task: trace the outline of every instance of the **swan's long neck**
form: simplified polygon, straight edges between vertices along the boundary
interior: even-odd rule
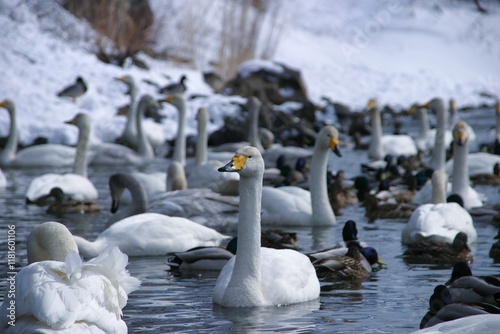
[[[323,148],[318,145],[315,145],[314,151],[311,163],[311,169],[310,173],[311,177],[310,186],[310,190],[312,209],[312,213],[313,225],[332,225],[336,223],[336,219],[330,203],[329,201],[326,181],[327,173],[327,166],[329,150],[327,148]]]
[[[240,194],[238,229],[238,241],[236,258],[232,275],[226,291],[228,297],[234,294],[251,300],[262,299],[261,288],[261,220],[260,222],[262,192],[263,172],[259,176],[247,177],[240,175],[240,186],[239,190]]]
[[[81,237],[77,236],[73,236],[74,240],[78,247],[79,252],[83,257],[88,258],[94,258],[100,254],[106,249],[107,245],[106,240],[102,239],[100,240],[98,239],[93,242],[87,240]]]
[[[465,140],[462,146],[458,145],[455,141],[453,149],[453,161],[452,184],[452,193],[457,194],[461,194],[465,193],[470,185],[469,175],[468,156],[468,140]]]
[[[201,165],[207,161],[207,145],[208,141],[207,128],[207,119],[204,117],[199,117],[197,126],[198,134],[196,146],[196,164]]]
[[[382,144],[382,135],[383,137],[382,131],[381,116],[379,111],[380,110],[376,109],[372,111],[372,119],[371,123],[372,127],[372,136],[368,151],[368,156],[370,159],[379,160],[383,159],[385,154]]]
[[[433,175],[432,180],[432,200],[434,204],[445,203],[446,203],[446,194],[448,179],[447,181],[447,176],[446,172],[442,169],[440,170],[435,172],[435,175]]]
[[[185,165],[186,147],[185,127],[186,125],[186,110],[185,101],[182,99],[180,99],[176,106],[178,108],[179,114],[178,130],[174,149],[173,160],[180,162],[183,166]]]
[[[134,139],[137,133],[136,112],[137,114],[136,105],[136,98],[137,90],[135,86],[132,86],[128,89],[130,89],[130,100],[129,111],[128,111],[126,124],[123,136],[129,139]]]
[[[250,145],[256,147],[260,152],[264,152],[265,150],[262,145],[261,142],[258,128],[259,122],[259,118],[261,103],[254,97],[250,97],[249,106],[249,133],[248,138]]]
[[[420,137],[425,139],[428,136],[430,128],[427,110],[425,109],[420,109],[419,112],[420,126],[419,124],[420,132]]]
[[[76,149],[75,158],[73,169],[73,173],[80,175],[87,178],[87,163],[88,153],[90,142],[91,127],[89,123],[82,125],[79,129],[79,135]]]
[[[151,145],[149,141],[143,128],[142,119],[147,103],[146,99],[141,99],[137,108],[136,115],[137,134],[138,142],[138,151],[141,156],[149,159],[154,157],[154,153]]]
[[[429,166],[435,170],[442,169],[445,167],[446,144],[445,142],[446,128],[447,118],[447,114],[443,104],[439,103],[440,104],[436,107],[437,123],[436,133],[435,140],[435,145],[432,154],[431,160]]]
[[[10,129],[6,144],[0,155],[0,164],[2,165],[7,164],[11,161],[15,159],[17,148],[18,142],[18,138],[17,121],[16,112],[14,107],[13,107],[7,111],[9,111],[10,121]]]
[[[500,140],[500,111],[497,111],[496,114],[496,129],[495,127],[496,132],[496,136],[497,140]]]
[[[119,197],[121,197],[121,193],[125,187],[130,193],[132,200],[131,204],[125,208],[118,210],[118,212],[112,215],[107,222],[108,225],[128,217],[146,212],[148,207],[148,197],[146,191],[140,182],[136,180],[133,176],[129,175],[122,175],[114,181],[112,181],[117,183],[116,187],[121,188],[121,191]]]

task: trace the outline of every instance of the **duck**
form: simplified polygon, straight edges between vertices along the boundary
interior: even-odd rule
[[[140,281],[129,274],[126,268],[128,257],[115,247],[110,247],[97,257],[85,262],[80,258],[77,246],[70,231],[63,224],[56,222],[46,222],[34,227],[27,240],[28,265],[20,270],[15,277],[16,294],[14,299],[5,298],[0,308],[0,327],[4,333],[46,333],[50,332],[73,333],[127,333],[127,326],[122,317],[122,310],[126,306],[129,294],[139,288]],[[16,311],[15,326],[10,326],[8,306],[15,301]]]
[[[489,252],[489,257],[493,259],[494,259],[495,263],[498,262],[500,262],[500,229],[496,237],[494,238],[498,240],[494,243],[492,245]]]
[[[347,253],[347,249],[348,245],[354,242],[360,244],[362,248],[368,246],[365,242],[359,241],[358,236],[357,223],[353,220],[347,220],[344,224],[342,231],[342,238],[343,240],[333,247],[321,250],[308,253],[306,255],[310,258],[311,262],[328,258],[335,256],[343,256]]]
[[[239,176],[237,174],[229,173],[221,173],[217,172],[217,168],[221,167],[223,163],[216,160],[207,160],[207,124],[209,117],[208,110],[205,108],[200,108],[197,113],[196,119],[198,122],[198,133],[196,147],[196,156],[195,163],[186,165],[186,169],[185,169],[187,181],[189,188],[207,188],[224,195],[238,195]],[[176,143],[181,139],[177,138]]]
[[[75,213],[80,214],[100,212],[101,208],[97,203],[93,202],[82,202],[73,200],[67,197],[62,189],[58,187],[54,187],[46,197],[52,197],[55,201],[49,205],[46,211],[48,213],[54,214]]]
[[[327,125],[322,128],[317,136],[311,163],[310,182],[310,192],[299,187],[292,186],[288,186],[276,188],[270,187],[263,187],[262,194],[262,216],[261,221],[263,225],[308,226],[332,226],[336,224],[336,218],[329,201],[326,182],[328,154],[330,149],[338,156],[341,156],[338,146],[339,139],[337,129],[331,125]],[[288,208],[284,212],[283,208]]]
[[[492,173],[483,173],[472,175],[470,177],[471,182],[475,185],[493,185],[497,186],[500,185],[500,162],[496,162],[493,167],[493,169]]]
[[[0,155],[0,166],[5,167],[25,168],[30,167],[65,167],[70,166],[74,163],[76,149],[65,145],[53,144],[44,144],[28,147],[17,152],[18,140],[18,136],[17,121],[15,104],[11,99],[7,99],[0,102],[0,107],[4,108],[8,111],[10,118],[10,129],[6,144]]]
[[[213,303],[225,307],[257,307],[295,304],[319,299],[320,285],[313,266],[307,256],[294,250],[265,248],[260,246],[261,230],[261,203],[263,176],[265,165],[261,153],[256,147],[246,146],[237,151],[231,161],[219,169],[220,172],[235,172],[240,174],[240,208],[238,218],[238,252],[223,268],[218,277],[213,291]]]
[[[447,285],[452,298],[452,303],[460,302],[464,302],[468,303],[472,302],[476,303],[481,302],[488,303],[493,305],[500,306],[497,296],[500,291],[500,283],[499,279],[493,276],[481,277],[473,276],[470,268],[467,262],[459,261],[454,264],[450,279],[444,284]]]
[[[368,151],[368,158],[371,160],[382,160],[386,154],[391,154],[392,156],[409,155],[416,155],[418,151],[414,139],[407,135],[383,135],[382,130],[381,117],[378,105],[376,99],[370,99],[368,106],[368,110],[372,112],[372,139]]]
[[[121,135],[116,139],[116,143],[129,147],[136,151],[139,149],[139,142],[137,132],[137,115],[136,117],[137,109],[136,103],[137,95],[137,87],[134,78],[130,75],[125,75],[115,79],[124,83],[128,89],[126,93],[130,96],[130,106],[127,114],[125,127]],[[149,122],[142,125],[145,129],[146,137],[151,145],[154,152],[158,151],[164,144],[166,139],[161,125]],[[147,108],[159,108],[158,104],[150,104],[144,107]],[[145,108],[143,115],[147,112]]]
[[[469,244],[477,242],[477,232],[474,226],[472,218],[468,211],[463,208],[460,204],[454,202],[446,203],[445,186],[447,183],[447,174],[442,170],[437,170],[432,174],[433,203],[420,205],[412,214],[409,220],[402,230],[402,243],[408,245],[412,245],[423,240],[427,240],[447,243],[452,244],[458,232],[466,233]]]
[[[66,122],[68,124],[77,125],[79,132],[77,150],[72,173],[59,174],[55,173],[50,173],[39,176],[32,180],[26,192],[25,198],[27,203],[35,203],[39,205],[45,205],[44,201],[47,197],[53,188],[59,187],[63,192],[66,199],[79,202],[88,203],[95,202],[98,198],[98,192],[94,185],[87,177],[87,159],[89,143],[89,139],[91,132],[91,119],[89,115],[85,113],[78,113],[74,118]]]
[[[178,94],[183,94],[186,90],[187,88],[185,82],[187,79],[186,75],[182,75],[179,80],[179,82],[169,84],[163,87],[158,90],[158,93],[167,95]]]
[[[336,216],[341,215],[340,209],[342,209],[349,205],[358,203],[358,199],[355,193],[345,186],[346,182],[345,177],[345,172],[342,170],[338,170],[335,176],[328,179],[328,195],[331,206]]]
[[[172,216],[179,216],[184,217],[203,225],[221,230],[233,230],[236,225],[239,201],[239,197],[221,195],[208,189],[189,189],[172,191],[156,196],[150,203],[148,198],[147,193],[141,183],[136,180],[132,175],[123,173],[116,173],[111,176],[109,180],[109,184],[112,201],[112,212],[115,213],[108,221],[108,225],[130,216],[145,213],[157,213]],[[122,193],[127,188],[132,198],[132,203],[122,210],[118,211]]]
[[[167,263],[172,271],[220,271],[224,266],[237,252],[237,237],[233,237],[225,247],[196,247],[185,252],[175,252],[168,255]],[[279,230],[266,230],[261,232],[261,247],[280,249],[297,249],[296,243],[297,239],[296,233],[290,233]]]
[[[88,88],[86,83],[82,77],[78,76],[74,84],[68,86],[64,88],[60,91],[57,94],[58,97],[70,97],[74,103],[75,101],[76,103],[76,99],[86,93]]]
[[[334,256],[325,258],[312,262],[315,268],[318,278],[328,281],[364,281],[368,279],[372,271],[372,264],[378,263],[381,264],[386,264],[379,259],[377,251],[372,247],[366,247],[362,248],[358,243],[355,242],[348,245],[346,254],[342,256]]]
[[[423,240],[413,244],[407,248],[403,255],[406,262],[411,263],[453,264],[459,261],[463,261],[470,263],[474,260],[470,249],[467,244],[468,239],[466,234],[462,232],[458,232],[451,244],[444,242],[429,240]]]
[[[140,99],[135,112],[135,119],[134,124],[136,125],[135,134],[136,135],[135,142],[135,150],[121,144],[104,142],[97,144],[91,145],[92,157],[89,163],[94,166],[127,165],[140,166],[150,163],[155,156],[153,147],[147,137],[147,133],[143,125],[143,118],[145,110],[152,106],[158,105],[158,102],[150,94],[144,94]]]
[[[441,323],[472,316],[487,314],[500,314],[500,308],[490,304],[484,303],[453,303],[451,295],[448,288],[444,285],[441,284],[435,287],[434,291],[429,300],[429,310],[422,319],[420,325],[420,329],[431,327]]]

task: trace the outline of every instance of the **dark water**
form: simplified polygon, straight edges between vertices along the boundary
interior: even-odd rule
[[[343,215],[337,217],[338,226],[330,228],[293,228],[299,234],[299,243],[304,252],[328,247],[340,239],[341,229],[345,220],[354,219],[358,224],[360,238],[376,248],[384,261],[389,264],[386,268],[374,273],[370,280],[359,285],[324,284],[319,300],[292,306],[245,309],[226,309],[213,306],[211,296],[217,273],[186,273],[176,277],[168,272],[164,257],[130,258],[129,271],[142,281],[142,287],[129,296],[129,301],[123,312],[130,333],[210,332],[223,333],[227,332],[342,333],[406,333],[416,330],[422,317],[427,310],[429,297],[435,285],[445,282],[449,278],[450,268],[421,265],[407,265],[400,257],[404,250],[400,239],[405,220],[378,220],[374,223],[369,223],[364,216],[364,207],[352,206],[343,210]],[[33,227],[42,222],[53,220],[66,224],[72,233],[93,240],[105,227],[105,223],[109,215],[110,202],[107,181],[111,174],[125,169],[90,168],[90,178],[99,189],[102,212],[94,215],[50,215],[45,213],[43,208],[24,205],[24,195],[31,178],[49,171],[40,169],[28,170],[4,170],[9,182],[8,188],[0,191],[0,298],[5,293],[7,270],[6,247],[8,226],[13,223],[16,227],[16,253],[18,266],[26,265],[26,238]],[[486,223],[475,222],[479,240],[474,249],[474,261],[472,268],[475,274],[500,274],[500,265],[494,263],[488,256],[489,249],[497,232],[496,228]],[[342,158],[332,157],[332,168],[345,170],[348,178],[359,174],[359,163],[366,160],[366,153],[344,148]],[[479,141],[486,137],[487,131],[494,122],[493,110],[471,111],[462,115],[476,131]],[[500,202],[499,188],[483,186],[478,189],[488,195],[487,204]],[[416,121],[407,119],[403,129],[416,134]],[[148,171],[162,171],[166,163],[160,160],[148,167]]]

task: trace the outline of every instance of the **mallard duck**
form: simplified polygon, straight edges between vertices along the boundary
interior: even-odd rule
[[[344,208],[348,205],[358,203],[358,199],[356,194],[344,185],[348,182],[346,182],[343,170],[339,170],[336,175],[331,177],[327,177],[328,187],[328,195],[330,202],[330,204],[336,216],[341,214],[340,209]]]
[[[352,281],[363,281],[369,278],[372,271],[372,265],[376,263],[383,264],[385,263],[379,259],[378,254],[374,248],[370,247],[361,247],[357,242],[351,242],[347,248],[347,253],[343,256],[336,256],[328,257],[312,262],[316,270],[317,277],[329,281],[339,281],[343,280]]]
[[[498,233],[494,238],[498,240],[494,243],[492,245],[489,252],[489,257],[493,259],[494,259],[495,262],[500,262],[500,229]]]
[[[177,94],[181,94],[185,92],[187,88],[185,82],[187,79],[186,75],[182,75],[179,80],[179,82],[172,83],[167,85],[163,87],[158,90],[158,93],[168,95]]]
[[[55,186],[50,192],[47,196],[54,198],[54,203],[50,204],[46,211],[48,213],[58,214],[61,213],[76,213],[81,214],[99,212],[101,209],[97,203],[93,202],[86,202],[76,201],[72,199],[67,197],[61,188]]]
[[[500,305],[498,296],[500,291],[500,280],[496,277],[492,276],[486,277],[481,277],[473,276],[469,266],[466,262],[460,261],[454,265],[450,279],[445,283],[449,288],[450,293],[452,297],[452,302],[486,302],[498,306]]]
[[[439,285],[435,287],[434,291],[429,300],[429,310],[422,319],[420,324],[420,328],[428,328],[440,323],[471,316],[486,314],[500,314],[500,308],[487,303],[453,303],[449,289],[444,285]]]
[[[445,263],[450,264],[460,261],[464,261],[470,263],[474,260],[470,249],[467,244],[467,236],[464,232],[459,232],[454,239],[452,244],[430,240],[423,240],[414,244],[410,245],[403,255],[406,262],[413,263],[436,263],[441,264]]]
[[[86,262],[82,261],[72,235],[64,225],[56,222],[47,222],[34,227],[27,240],[28,265],[20,270],[15,277],[15,299],[5,298],[0,308],[0,327],[4,333],[127,333],[127,327],[122,318],[122,310],[127,304],[128,295],[139,288],[141,282],[129,274],[126,268],[128,259],[117,247],[109,247],[101,255]],[[15,303],[16,315],[15,326],[8,326],[10,312],[7,308]]]
[[[500,185],[500,162],[498,162],[494,164],[493,169],[493,173],[482,173],[471,175],[470,178],[471,182],[475,185]]]
[[[293,249],[297,250],[300,248],[297,244],[297,233],[284,232],[283,230],[275,229],[269,229],[261,232],[261,247],[265,247],[279,249]]]
[[[64,88],[60,91],[57,94],[58,97],[70,97],[74,103],[76,100],[76,98],[82,96],[87,90],[87,85],[83,78],[79,76],[77,78],[75,83]]]

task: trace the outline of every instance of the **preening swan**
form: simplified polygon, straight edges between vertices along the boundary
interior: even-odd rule
[[[405,226],[402,232],[402,243],[410,245],[425,240],[444,242],[451,244],[458,232],[464,232],[467,236],[469,244],[477,242],[477,233],[474,227],[471,215],[457,203],[445,203],[445,189],[447,182],[447,174],[442,170],[437,170],[432,175],[433,204],[424,204],[419,206],[412,214],[409,221]]]
[[[317,225],[328,226],[335,225],[336,219],[328,197],[328,192],[326,183],[328,155],[330,148],[339,157],[341,152],[338,149],[339,138],[337,129],[329,125],[322,128],[317,137],[311,162],[310,181],[310,191],[294,186],[280,187],[281,188],[264,187],[262,191],[262,225],[277,225],[306,226]]]
[[[48,196],[53,188],[60,188],[63,192],[66,198],[73,201],[82,202],[93,202],[97,200],[98,196],[97,190],[91,181],[87,177],[87,160],[90,132],[91,134],[91,119],[87,114],[79,113],[71,120],[65,123],[72,124],[77,126],[79,130],[79,134],[74,164],[73,173],[59,174],[51,173],[45,174],[34,179],[30,184],[26,193],[26,199],[28,203],[37,203],[43,205],[43,199]]]
[[[41,166],[58,167],[71,166],[75,159],[75,148],[56,144],[49,144],[37,145],[29,147],[17,152],[18,140],[17,120],[15,106],[13,101],[8,99],[0,102],[0,106],[8,110],[10,118],[10,129],[6,144],[0,155],[0,165],[7,167],[43,167]]]
[[[238,221],[238,252],[223,268],[217,280],[214,290],[213,299],[214,303],[227,307],[251,307],[292,304],[317,299],[321,290],[314,268],[306,256],[293,250],[278,250],[260,247],[261,230],[260,221],[262,187],[264,168],[264,161],[260,152],[257,148],[246,146],[237,151],[231,162],[218,170],[222,172],[236,172],[240,174],[240,209]]]
[[[377,101],[375,99],[371,99],[368,104],[368,108],[372,113],[372,138],[368,150],[368,158],[372,160],[382,160],[388,154],[397,157],[401,155],[417,155],[417,148],[413,139],[407,135],[383,135],[382,128],[381,117]]]
[[[82,262],[72,235],[64,225],[56,222],[46,222],[34,228],[28,239],[28,260],[30,264],[17,273],[15,280],[16,291],[15,296],[15,327],[8,324],[10,299],[6,296],[0,308],[0,329],[4,333],[127,333],[127,326],[121,318],[122,310],[126,305],[129,294],[139,288],[140,282],[125,270],[128,259],[117,247],[110,247],[98,257],[86,262]]]

